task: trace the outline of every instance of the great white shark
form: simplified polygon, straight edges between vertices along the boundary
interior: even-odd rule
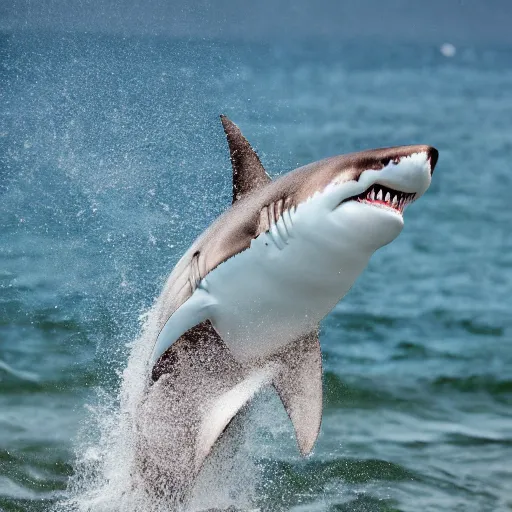
[[[319,338],[319,323],[349,290],[376,250],[394,240],[402,230],[404,209],[427,191],[438,159],[438,151],[429,145],[414,145],[370,150],[328,158],[302,167],[274,180],[269,177],[255,152],[236,125],[225,116],[221,116],[230,151],[233,173],[233,204],[199,236],[172,271],[153,309],[157,335],[150,359],[151,381],[140,409],[138,452],[140,474],[162,493],[176,493],[191,485],[216,442],[237,415],[262,388],[273,387],[281,399],[294,427],[299,449],[304,456],[310,453],[319,433],[322,414],[322,368]]]

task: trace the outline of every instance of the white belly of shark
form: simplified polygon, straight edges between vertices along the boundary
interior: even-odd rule
[[[269,356],[305,333],[311,332],[325,316],[348,291],[367,264],[372,251],[363,249],[354,242],[354,233],[348,233],[350,226],[340,229],[343,224],[338,215],[326,216],[322,200],[317,198],[301,205],[291,214],[282,216],[269,232],[263,233],[252,241],[250,248],[224,262],[211,272],[203,279],[195,293],[207,293],[211,301],[210,316],[213,325],[236,359],[240,361],[247,361]],[[365,207],[361,205],[343,205],[348,211],[355,207],[364,211]],[[396,236],[394,232],[389,234],[390,238]]]

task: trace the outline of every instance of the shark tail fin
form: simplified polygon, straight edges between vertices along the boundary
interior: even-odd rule
[[[149,387],[141,409],[140,431],[146,469],[150,460],[155,474],[164,475],[167,480],[186,486],[193,481],[217,442],[235,418],[262,389],[273,385],[280,397],[293,424],[301,453],[306,456],[312,449],[319,432],[322,412],[322,370],[320,349],[317,331],[313,332],[288,345],[279,353],[248,367],[235,360],[209,320],[205,320],[187,331],[165,351],[153,367],[152,376],[153,384]],[[172,473],[176,460],[187,460],[186,471],[182,465],[176,473]]]
[[[189,483],[197,475],[218,440],[224,433],[232,421],[262,388],[270,386],[272,382],[272,364],[249,370],[235,360],[209,320],[205,320],[185,332],[176,342],[171,345],[157,361],[152,370],[152,384],[148,389],[143,412],[148,430],[146,446],[162,446],[159,453],[177,451],[161,462],[165,469],[158,471],[166,475],[174,465],[170,461],[186,458],[188,475],[167,475],[170,482],[185,478]]]
[[[237,125],[224,115],[220,117],[228,142],[233,172],[233,203],[249,192],[269,183],[271,179],[266,172],[258,156],[247,140],[243,135]]]
[[[276,357],[278,364],[278,370],[273,380],[273,384],[282,401],[295,430],[297,442],[302,455],[308,455],[313,448],[320,430],[322,414],[322,364],[320,347],[317,329],[287,346],[283,352]]]

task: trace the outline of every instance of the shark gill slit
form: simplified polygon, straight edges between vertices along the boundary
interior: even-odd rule
[[[199,267],[199,260],[200,252],[198,251],[194,253],[192,258],[190,276],[190,283],[192,292],[196,290],[201,280],[201,275]]]
[[[267,225],[268,227],[266,231],[267,236],[272,242],[276,247],[280,249],[275,236],[274,237],[273,228],[275,221],[273,203],[270,203],[269,205],[264,208],[266,208],[267,220]]]
[[[279,226],[279,209],[280,205],[279,204],[279,200],[273,203],[271,211],[273,215],[273,223],[271,229],[272,234],[275,243],[279,250],[283,250],[287,244],[286,240],[283,236],[282,231]]]
[[[294,238],[293,229],[293,223],[292,214],[293,202],[291,198],[287,197],[285,201],[285,203],[284,216],[283,216],[287,230],[289,238]]]
[[[288,243],[288,237],[286,227],[284,223],[283,213],[284,207],[284,199],[280,198],[275,204],[276,226],[280,236],[284,244],[287,245]]]
[[[260,214],[260,216],[258,229],[256,235],[257,236],[262,233],[263,233],[267,232],[269,228],[268,221],[268,208],[269,207],[265,206],[261,209]]]

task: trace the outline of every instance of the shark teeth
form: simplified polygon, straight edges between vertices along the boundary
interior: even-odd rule
[[[408,193],[396,190],[394,190],[379,184],[375,184],[363,193],[352,199],[355,199],[360,202],[372,203],[377,205],[381,205],[389,207],[401,213],[402,213],[407,205],[414,201],[416,197],[416,193]]]

